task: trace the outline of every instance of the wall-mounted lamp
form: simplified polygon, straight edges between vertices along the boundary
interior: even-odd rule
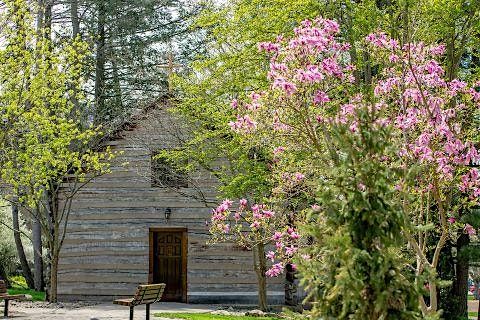
[[[170,219],[172,211],[170,207],[167,207],[165,210],[164,215],[165,213],[165,219],[168,221]]]

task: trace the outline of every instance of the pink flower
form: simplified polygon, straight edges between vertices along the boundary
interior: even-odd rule
[[[287,81],[283,78],[279,77],[281,78],[278,78],[274,79],[273,86],[273,88],[279,88],[283,90],[288,96],[290,96],[295,92],[297,91],[297,87],[294,83]]]
[[[240,133],[248,133],[252,131],[256,128],[256,122],[251,119],[248,115],[244,115],[246,116],[239,116],[237,117],[237,121],[233,122],[234,121],[230,121],[228,125],[230,126],[233,131]]]
[[[353,133],[357,132],[358,130],[358,124],[355,120],[355,122],[352,122],[349,127],[349,130]]]
[[[293,239],[299,239],[300,237],[300,236],[297,232],[293,232],[289,234],[290,238]]]
[[[359,191],[364,192],[366,189],[366,187],[363,183],[359,183],[357,186],[358,190],[361,190]]]
[[[239,212],[235,212],[234,217],[235,221],[238,222],[241,218],[241,216]]]
[[[298,181],[302,181],[305,177],[305,175],[299,172],[296,172],[295,175],[296,180]]]
[[[276,241],[280,240],[283,236],[283,233],[281,232],[276,231],[272,237],[272,240]]]
[[[266,258],[272,261],[273,263],[275,258],[275,253],[273,251],[269,251],[266,255]]]
[[[285,254],[288,256],[292,256],[298,249],[299,248],[292,246],[288,246],[290,247],[285,247]]]
[[[238,107],[238,103],[237,99],[233,99],[231,102],[231,106],[233,109],[237,109]]]
[[[279,263],[272,265],[272,266],[267,272],[266,270],[266,275],[270,277],[276,277],[283,273],[284,268],[283,263]]]
[[[225,224],[223,227],[223,232],[225,233],[229,233],[230,231],[230,226],[229,224]]]
[[[250,97],[252,101],[252,102],[256,102],[261,96],[261,95],[255,92],[252,92],[250,95]]]
[[[242,199],[239,200],[239,202],[240,206],[244,208],[246,207],[248,203],[247,199],[242,198]]]
[[[467,234],[472,235],[474,235],[476,232],[475,228],[469,224],[465,224],[464,230]]]
[[[320,90],[316,92],[314,96],[314,101],[313,99],[314,104],[322,104],[330,101],[330,99],[327,94],[323,91]]]
[[[445,45],[442,44],[440,45],[429,48],[431,49],[429,50],[432,55],[443,55],[445,51],[446,48]]]
[[[273,217],[275,214],[275,212],[267,210],[263,210],[263,213],[264,217],[269,218]]]
[[[285,148],[281,146],[277,147],[276,147],[273,152],[274,154],[275,155],[276,155],[285,151]]]
[[[397,62],[399,61],[399,57],[395,54],[391,54],[389,57],[389,61],[393,63]]]
[[[322,70],[328,75],[339,76],[343,75],[342,74],[340,67],[335,59],[331,57],[329,57],[324,59],[323,59],[321,63]]]
[[[280,47],[278,44],[276,44],[269,42],[262,42],[258,44],[258,48],[260,52],[261,51],[263,50],[270,53],[274,52],[278,52]]]
[[[446,220],[451,224],[452,224],[456,222],[456,219],[454,217],[450,217]]]
[[[254,229],[258,229],[260,227],[260,223],[258,221],[254,221],[250,226],[250,228]]]
[[[311,206],[311,209],[315,212],[321,211],[320,210],[320,206],[317,204],[315,204]]]

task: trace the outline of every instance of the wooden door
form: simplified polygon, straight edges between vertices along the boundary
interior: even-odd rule
[[[186,237],[187,233],[185,228],[156,228],[150,230],[150,283],[165,283],[166,285],[162,301],[171,301],[186,302],[186,281],[187,241]]]

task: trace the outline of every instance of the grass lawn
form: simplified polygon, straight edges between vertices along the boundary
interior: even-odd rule
[[[219,315],[215,315],[208,313],[155,313],[154,316],[157,317],[162,317],[172,319],[176,319],[199,320],[255,320],[278,320],[278,318],[270,317],[257,317],[247,316]]]
[[[15,288],[11,288],[13,289],[8,289],[8,293],[12,295],[15,294],[27,294],[32,296],[33,301],[45,301],[45,292],[39,292],[31,289]]]

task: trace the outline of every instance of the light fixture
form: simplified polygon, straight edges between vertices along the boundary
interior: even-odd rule
[[[165,213],[165,219],[168,221],[170,218],[172,211],[170,207],[167,207],[165,210],[164,215]]]

